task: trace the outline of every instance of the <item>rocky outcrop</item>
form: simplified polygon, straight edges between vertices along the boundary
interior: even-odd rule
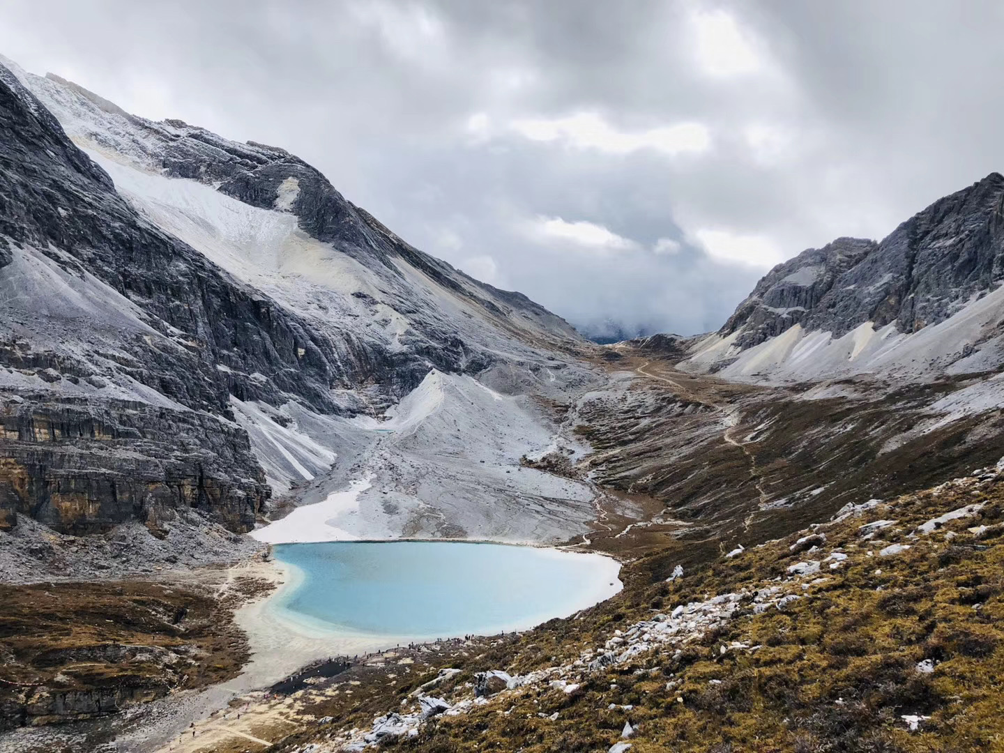
[[[974,185],[939,200],[898,227],[881,242],[842,237],[821,249],[810,249],[768,273],[719,332],[724,336],[739,332],[735,345],[744,349],[758,344],[800,323],[805,330],[824,330],[838,337],[869,321],[879,328],[892,323],[899,332],[910,333],[945,320],[974,299],[994,289],[1004,278],[1004,177],[995,172]]]
[[[679,335],[659,333],[648,337],[628,341],[628,345],[646,355],[672,360],[685,357],[686,353],[687,340]]]
[[[335,409],[325,393],[345,372],[330,360],[331,346],[306,324],[252,289],[237,284],[196,251],[147,223],[117,193],[109,176],[69,141],[58,122],[14,76],[0,67],[0,232],[19,247],[37,249],[69,276],[95,278],[141,309],[142,323],[155,332],[112,343],[129,349],[116,357],[121,372],[189,408],[226,412],[230,393],[276,402],[283,392],[292,392],[320,408]],[[17,329],[10,327],[12,338],[0,353],[1,365],[20,367],[12,352],[36,350],[41,337],[16,338]],[[58,324],[43,320],[23,324],[53,335]],[[216,363],[233,364],[229,383],[220,377]],[[37,317],[46,313],[26,307],[13,315]],[[75,329],[89,326],[79,319],[67,324]],[[70,359],[57,351],[39,357]],[[267,379],[254,381],[247,376],[257,372]],[[74,339],[81,339],[82,332],[69,332]],[[79,371],[88,368],[78,357]]]
[[[158,410],[141,403],[79,403],[24,399],[0,406],[0,422],[5,440],[0,444],[0,527],[13,528],[19,513],[31,516],[57,531],[77,535],[101,531],[130,520],[140,520],[156,531],[173,519],[176,508],[191,508],[235,531],[250,530],[270,493],[263,474],[252,456],[247,434],[237,427],[198,412]]]
[[[498,670],[492,670],[476,673],[473,681],[474,692],[476,697],[486,697],[494,695],[508,688],[513,679],[508,673]]]
[[[775,336],[797,323],[807,322],[841,276],[878,247],[874,241],[851,238],[841,238],[820,249],[809,249],[798,256],[776,267],[760,280],[749,297],[743,301],[720,331],[727,335],[742,329],[736,344],[741,347],[749,347]]]

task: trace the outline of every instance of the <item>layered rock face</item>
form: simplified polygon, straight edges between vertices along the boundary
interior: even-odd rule
[[[37,395],[19,402],[7,402],[0,416],[4,440],[0,445],[0,527],[11,528],[18,512],[27,514],[60,532],[82,535],[134,519],[142,520],[155,532],[173,518],[173,511],[180,507],[197,509],[234,531],[249,530],[269,494],[264,475],[252,456],[246,432],[204,413],[193,411],[164,411],[139,402],[54,400],[51,396]]]
[[[843,237],[820,249],[809,249],[766,274],[721,330],[723,336],[742,330],[736,344],[747,348],[779,334],[798,323],[808,330],[826,330],[838,337],[869,321],[877,328],[894,323],[899,332],[913,332],[949,318],[978,295],[988,292],[1004,279],[1004,177],[995,172],[973,186],[943,198],[905,222],[881,242]]]
[[[809,249],[798,256],[776,267],[760,280],[749,297],[743,301],[721,330],[726,335],[742,330],[737,342],[740,347],[749,347],[780,334],[796,323],[809,323],[823,300],[830,293],[841,276],[878,247],[873,241],[850,238],[841,238],[820,249]]]
[[[269,492],[240,432],[205,414],[228,411],[227,385],[218,377],[210,355],[221,347],[215,334],[229,332],[250,356],[281,370],[281,349],[287,349],[297,323],[270,316],[249,291],[238,290],[193,251],[143,222],[115,192],[111,179],[68,140],[54,117],[5,69],[0,75],[0,223],[6,262],[0,272],[0,306],[3,316],[0,356],[4,387],[0,415],[4,431],[0,459],[0,527],[14,526],[18,512],[29,514],[64,532],[87,532],[135,517],[149,521],[178,504],[200,508],[238,531],[249,528]],[[159,405],[129,398],[128,384],[136,394],[158,395]]]
[[[137,518],[155,530],[178,507],[194,508],[235,531],[249,530],[271,491],[231,403],[299,406],[313,414],[340,415],[380,411],[419,384],[430,369],[474,373],[503,364],[526,368],[582,346],[567,323],[518,294],[497,291],[414,249],[365,212],[344,199],[318,171],[280,148],[233,142],[178,121],[155,123],[131,116],[101,98],[56,77],[43,79],[0,64],[0,424],[0,529],[9,528],[25,513],[64,533],[87,533]]]

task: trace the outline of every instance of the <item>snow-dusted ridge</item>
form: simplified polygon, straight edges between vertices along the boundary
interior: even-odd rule
[[[712,370],[726,378],[777,383],[816,381],[864,374],[915,381],[926,381],[940,376],[982,372],[997,368],[1002,355],[1000,333],[1004,318],[1004,288],[998,288],[970,303],[946,320],[911,333],[900,333],[893,322],[877,329],[874,322],[868,320],[839,338],[827,331],[806,331],[800,323],[753,347],[743,349],[735,345],[741,331],[725,336],[715,333],[700,340],[693,346],[690,357],[681,363],[681,369],[696,372]]]
[[[584,530],[592,514],[590,486],[520,467],[519,458],[563,441],[542,404],[571,397],[601,377],[577,357],[591,347],[565,322],[520,294],[496,290],[407,244],[366,211],[345,200],[322,174],[282,148],[233,141],[180,121],[147,121],[60,77],[31,75],[0,58],[0,112],[14,128],[0,150],[13,168],[0,177],[0,188],[34,212],[10,218],[13,244],[0,238],[0,336],[0,401],[15,394],[19,458],[30,464],[40,457],[36,438],[52,425],[68,432],[67,444],[42,448],[45,454],[32,489],[74,485],[90,496],[72,523],[79,532],[114,525],[137,515],[168,525],[171,505],[196,505],[235,530],[249,530],[271,508],[323,502],[364,478],[373,485],[360,493],[358,515],[335,527],[356,538],[441,537],[540,542],[562,541]],[[50,526],[70,525],[52,501],[19,497],[0,503],[0,528],[19,514],[40,515]],[[135,499],[122,486],[112,495],[101,474],[135,480]],[[73,453],[85,448],[92,453],[84,478]],[[92,444],[100,437],[120,441],[113,451]]]
[[[945,197],[903,223],[881,242],[842,237],[820,249],[810,249],[769,271],[719,332],[694,341],[681,367],[691,371],[713,371],[732,379],[770,382],[804,382],[867,374],[899,381],[927,381],[945,376],[993,371],[1004,366],[1004,292],[1004,176],[994,172],[971,186]]]

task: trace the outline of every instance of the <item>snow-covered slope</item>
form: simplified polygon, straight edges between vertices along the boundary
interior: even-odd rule
[[[554,441],[553,428],[535,400],[575,391],[595,377],[576,357],[590,348],[564,321],[519,294],[496,290],[409,246],[365,211],[347,202],[317,170],[280,148],[234,142],[180,121],[147,122],[63,79],[30,75],[9,62],[0,72],[0,404],[9,441],[0,458],[0,527],[14,525],[21,511],[62,530],[95,531],[136,516],[153,526],[167,526],[173,508],[195,506],[235,529],[250,529],[270,493],[310,502],[343,492],[350,481],[374,478],[352,535],[460,535],[538,539],[570,536],[587,520],[591,496],[585,487],[518,469],[517,457]],[[457,441],[478,450],[459,452]]]
[[[720,331],[695,341],[680,368],[693,371],[713,371],[730,378],[773,382],[818,380],[868,374],[900,380],[924,381],[942,376],[998,370],[1004,363],[1004,233],[1004,177],[995,173],[972,186],[942,199],[901,225],[881,243],[843,237],[822,249],[810,249],[768,273]]]
[[[300,507],[288,516],[254,533],[266,542],[442,537],[521,542],[560,541],[585,530],[595,514],[592,489],[586,484],[521,466],[522,455],[535,455],[561,442],[551,421],[531,397],[500,394],[470,376],[432,371],[414,391],[380,417],[328,418],[323,426],[305,422],[302,415],[279,436],[267,416],[247,415],[252,441],[259,430],[277,445],[279,455],[288,454],[304,467],[315,457],[301,438],[310,435],[311,441],[339,448],[345,461],[328,474],[311,479],[301,467],[298,478]],[[265,449],[269,457],[276,458],[276,451]]]
[[[69,137],[110,174],[119,193],[156,226],[181,239],[242,281],[266,292],[281,305],[304,316],[336,340],[360,339],[366,348],[402,356],[422,351],[424,357],[398,386],[398,395],[419,383],[429,367],[478,371],[499,357],[532,358],[532,346],[576,348],[582,341],[567,323],[520,295],[496,290],[407,245],[366,212],[345,200],[318,171],[284,150],[255,143],[240,144],[176,120],[156,123],[128,114],[94,94],[54,76],[40,77],[19,71],[21,80],[59,120]],[[369,374],[364,377],[390,382],[386,375]]]

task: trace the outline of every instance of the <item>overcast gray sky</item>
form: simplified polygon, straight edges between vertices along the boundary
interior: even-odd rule
[[[335,186],[415,245],[494,285],[524,292],[581,327],[618,326],[689,334],[717,328],[770,265],[841,235],[883,236],[926,204],[1004,167],[1001,115],[1004,110],[1004,3],[975,0],[843,0],[839,2],[648,0],[614,3],[591,0],[143,0],[4,0],[0,5],[0,51],[35,73],[54,71],[145,117],[177,117],[231,137],[281,145],[323,170]]]

